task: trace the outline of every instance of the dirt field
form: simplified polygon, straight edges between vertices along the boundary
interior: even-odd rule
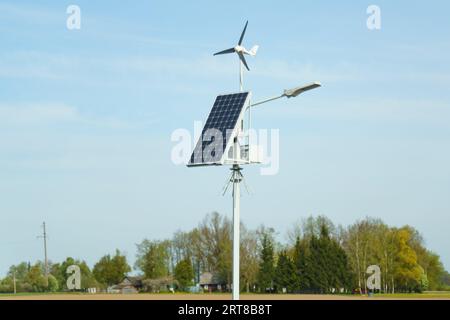
[[[231,300],[231,294],[19,294],[17,295],[0,295],[0,300]],[[374,300],[395,299],[424,300],[422,299],[445,300],[450,300],[450,294],[420,294],[384,296],[378,296],[371,298],[364,296],[317,295],[288,295],[242,294],[240,300]]]

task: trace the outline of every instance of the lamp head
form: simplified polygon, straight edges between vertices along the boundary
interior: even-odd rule
[[[284,90],[284,96],[289,97],[287,98],[296,97],[302,93],[322,86],[321,85],[319,82],[315,82],[313,83],[305,86],[297,87],[292,89],[286,90]]]

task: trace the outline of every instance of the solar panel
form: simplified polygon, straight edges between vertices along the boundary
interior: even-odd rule
[[[211,111],[206,122],[199,140],[191,156],[188,166],[207,165],[219,165],[223,163],[223,158],[232,139],[234,138],[233,133],[240,118],[243,113],[246,102],[249,96],[249,92],[241,92],[237,93],[217,96]]]

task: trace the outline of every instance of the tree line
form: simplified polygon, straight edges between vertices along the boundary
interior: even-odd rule
[[[285,236],[286,242],[276,240],[281,238],[274,229],[261,226],[252,230],[241,224],[240,262],[241,290],[245,292],[316,293],[342,293],[367,292],[367,266],[378,265],[381,270],[381,291],[386,293],[405,292],[420,292],[426,290],[444,290],[450,288],[450,275],[445,269],[438,255],[425,247],[423,238],[417,230],[410,226],[398,228],[389,226],[379,219],[365,218],[347,227],[337,226],[324,216],[306,218],[292,226]],[[208,214],[192,231],[176,231],[171,238],[163,240],[147,239],[136,245],[136,258],[133,268],[129,264],[125,255],[118,250],[112,255],[104,255],[91,269],[85,261],[68,258],[60,263],[50,263],[49,273],[45,275],[43,262],[32,264],[25,262],[11,266],[5,278],[0,281],[0,292],[12,292],[15,278],[16,292],[66,291],[67,271],[68,266],[75,264],[80,267],[82,291],[88,288],[105,289],[121,282],[127,274],[134,270],[142,276],[145,291],[158,291],[162,287],[174,286],[178,290],[186,290],[197,283],[202,272],[211,272],[224,289],[231,289],[232,271],[232,225],[228,218],[217,213]]]

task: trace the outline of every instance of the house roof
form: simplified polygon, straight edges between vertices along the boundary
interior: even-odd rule
[[[205,272],[200,275],[200,279],[199,284],[202,285],[213,285],[222,284],[217,275],[217,274],[209,272]]]
[[[137,287],[141,287],[142,285],[142,283],[143,277],[139,276],[127,276],[122,280],[123,281],[114,287],[121,287],[121,288],[129,286]]]

